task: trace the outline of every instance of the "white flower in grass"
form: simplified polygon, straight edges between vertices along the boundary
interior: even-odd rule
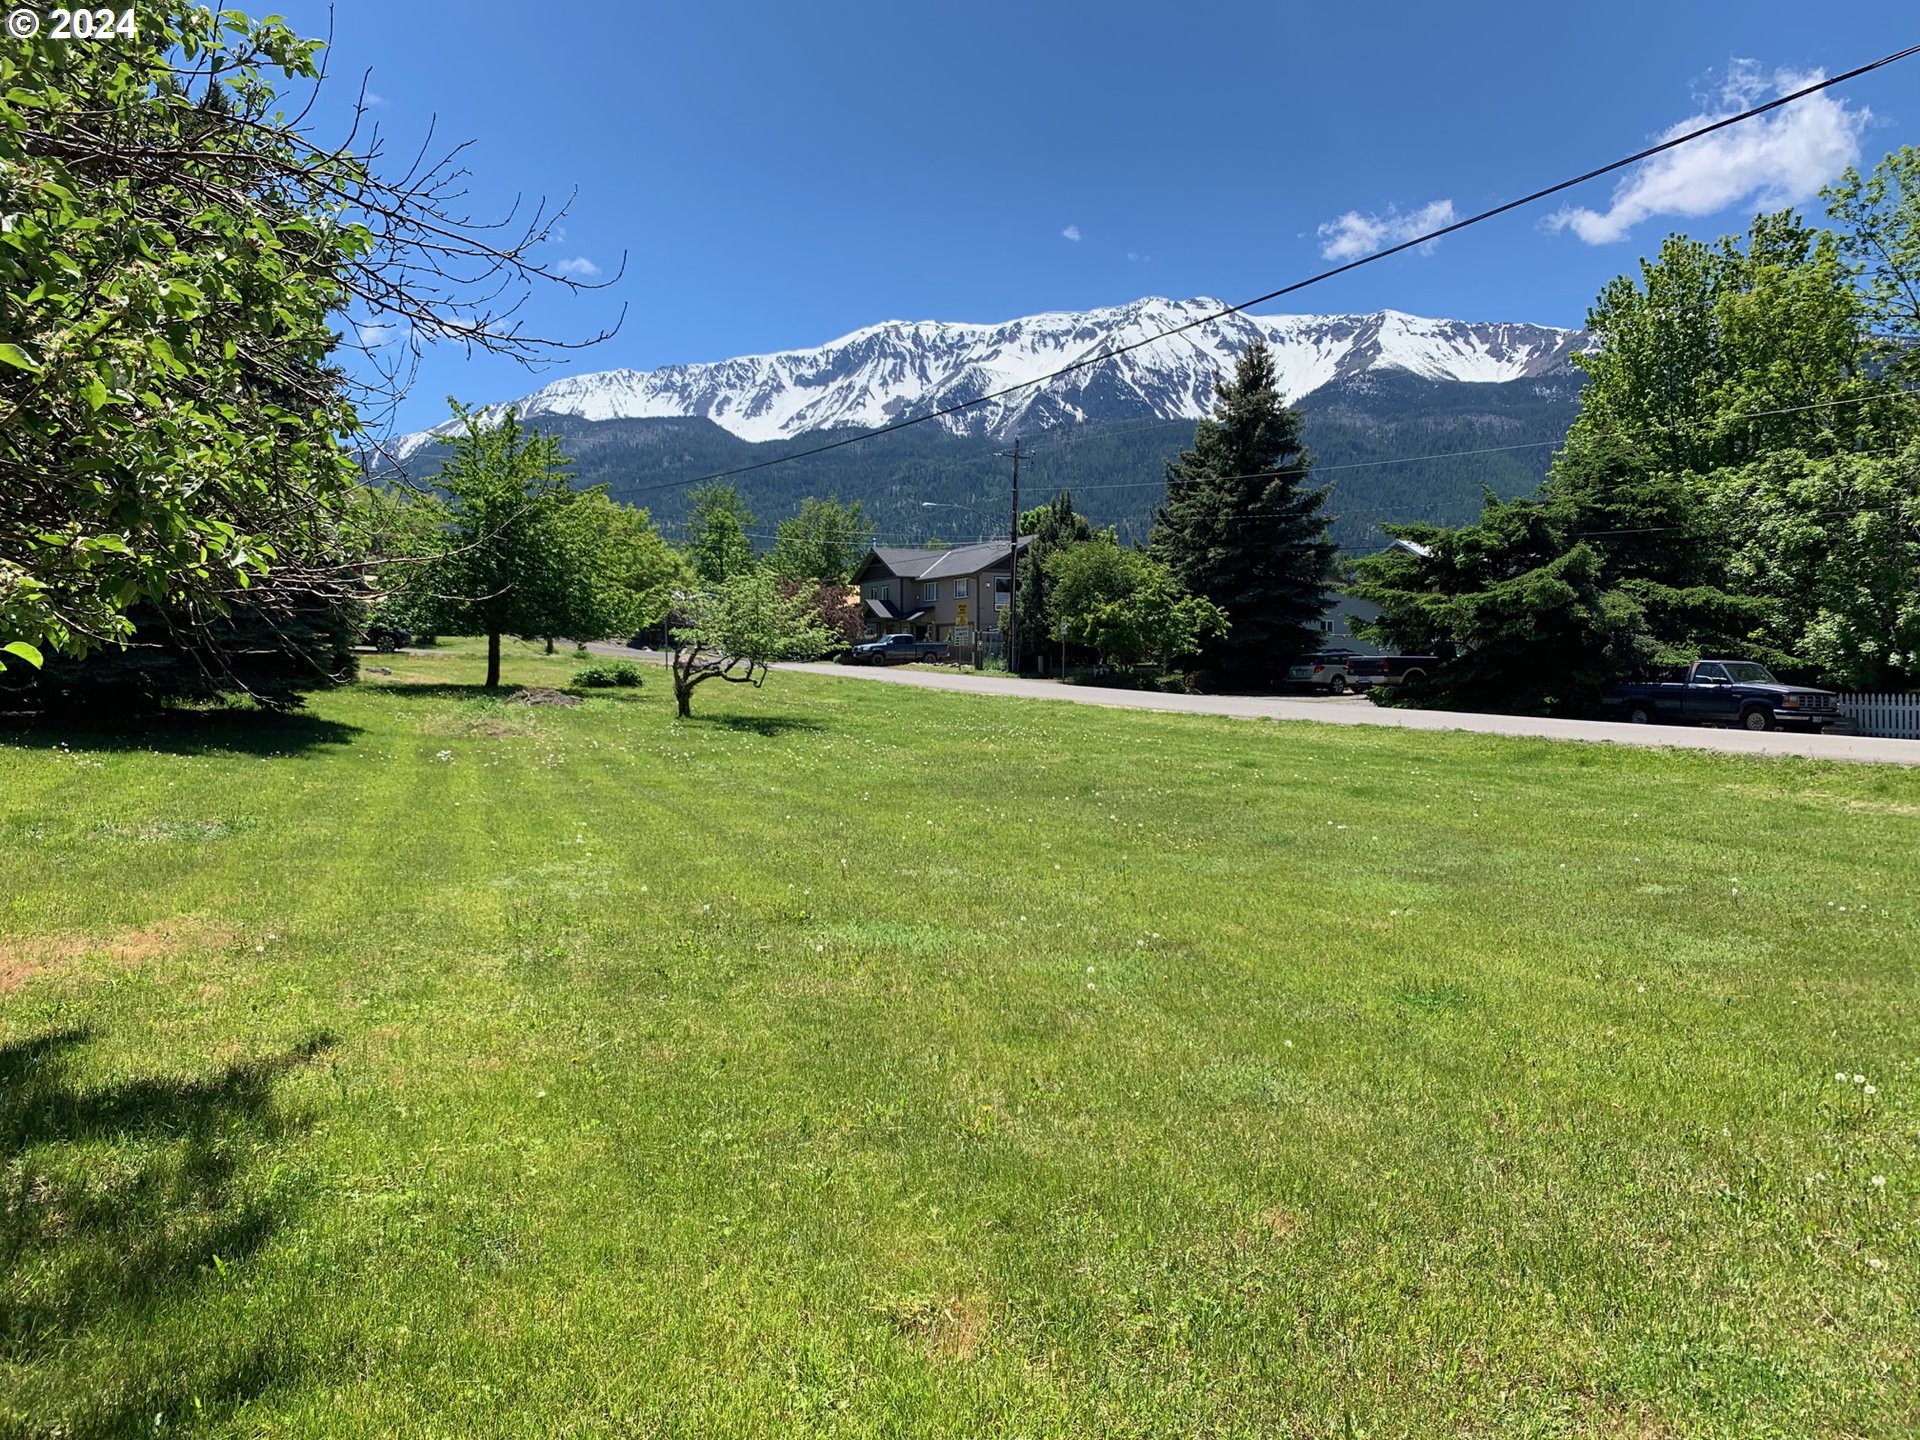
[[[1862,1085],[1866,1083],[1866,1076],[1857,1073],[1852,1076],[1852,1082],[1856,1085]]]
[[[1845,1072],[1836,1072],[1834,1077],[1835,1081],[1843,1083],[1847,1081],[1847,1076]]]
[[[1870,1185],[1877,1189],[1884,1188],[1886,1183],[1884,1176],[1875,1174],[1870,1180]]]

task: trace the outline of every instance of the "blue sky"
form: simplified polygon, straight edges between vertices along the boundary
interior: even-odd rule
[[[614,289],[584,296],[540,293],[526,313],[536,331],[587,335],[629,307],[619,337],[542,373],[445,349],[432,353],[398,420],[409,429],[444,419],[447,393],[478,402],[513,398],[562,373],[702,360],[816,344],[883,319],[987,320],[1164,295],[1247,299],[1364,249],[1422,216],[1469,213],[1632,150],[1691,117],[1724,112],[1797,76],[1842,70],[1920,38],[1899,4],[1410,4],[921,4],[545,5],[474,0],[334,0],[332,81],[314,122],[326,138],[364,72],[393,155],[412,151],[435,116],[441,138],[469,140],[475,209],[501,209],[517,194],[579,197],[550,258],[625,276]],[[1306,291],[1281,308],[1308,311],[1400,310],[1465,319],[1579,324],[1595,291],[1673,228],[1712,235],[1740,227],[1757,206],[1807,194],[1847,160],[1920,141],[1920,57],[1846,86],[1810,109],[1644,176],[1586,186],[1557,225],[1551,203]],[[325,33],[328,7],[302,0],[281,7],[300,30]]]

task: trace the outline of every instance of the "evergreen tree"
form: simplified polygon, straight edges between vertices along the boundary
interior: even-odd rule
[[[1214,417],[1198,422],[1193,446],[1167,465],[1167,498],[1157,513],[1149,547],[1184,588],[1221,606],[1231,620],[1231,640],[1216,636],[1202,649],[1202,660],[1218,687],[1267,690],[1282,681],[1293,656],[1317,647],[1318,625],[1333,578],[1335,553],[1322,512],[1327,492],[1306,487],[1310,459],[1301,441],[1301,413],[1281,402],[1270,351],[1257,340],[1239,357],[1233,377],[1217,384]]]
[[[1020,560],[1016,600],[1023,639],[1023,658],[1045,656],[1049,642],[1058,641],[1060,620],[1050,601],[1054,581],[1047,565],[1052,556],[1094,538],[1089,520],[1074,509],[1071,493],[1063,489],[1050,502],[1021,513],[1020,534],[1033,537]]]
[[[753,545],[747,534],[755,519],[734,484],[718,483],[696,488],[690,495],[692,510],[688,523],[688,555],[696,577],[710,583],[722,582],[752,568],[754,561]]]

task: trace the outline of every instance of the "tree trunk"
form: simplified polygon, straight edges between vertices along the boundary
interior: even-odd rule
[[[488,653],[486,687],[490,689],[498,688],[500,684],[500,632],[491,630],[488,634]]]
[[[676,681],[675,688],[675,695],[677,706],[677,713],[680,718],[690,718],[690,703],[693,686]]]
[[[555,654],[555,642],[553,636],[545,637],[545,654],[550,655]]]

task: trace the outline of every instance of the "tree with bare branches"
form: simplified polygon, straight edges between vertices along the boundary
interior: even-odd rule
[[[37,665],[47,650],[73,655],[134,639],[134,606],[199,635],[193,652],[220,669],[222,620],[240,606],[271,616],[310,603],[353,604],[366,597],[380,558],[346,535],[359,454],[406,382],[423,343],[454,342],[529,359],[557,344],[525,333],[516,314],[536,281],[587,289],[535,257],[566,207],[486,223],[464,213],[463,146],[435,156],[431,136],[405,168],[388,167],[380,134],[358,118],[340,143],[322,143],[306,127],[307,108],[283,115],[283,86],[319,87],[323,46],[280,23],[194,5],[142,13],[138,38],[75,45],[42,38],[0,48],[0,653]],[[364,326],[395,327],[406,337],[349,373],[339,352]]]

